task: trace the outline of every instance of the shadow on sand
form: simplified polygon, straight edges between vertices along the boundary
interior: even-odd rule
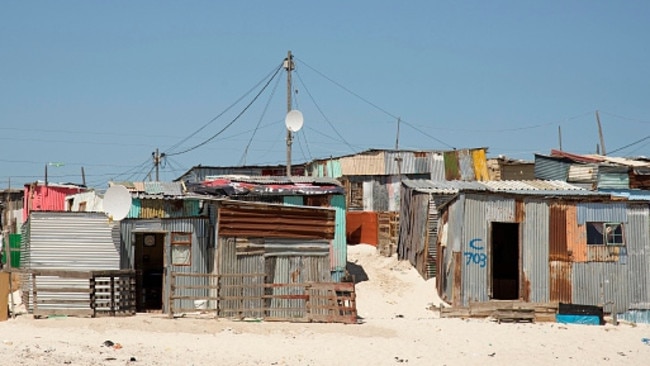
[[[352,278],[348,278],[348,281],[352,281],[356,284],[365,281],[369,280],[368,276],[363,267],[355,263],[347,261],[346,266],[347,276],[349,276]]]

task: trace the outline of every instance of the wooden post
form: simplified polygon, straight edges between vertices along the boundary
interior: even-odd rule
[[[112,275],[108,278],[110,278],[110,312],[111,316],[115,316],[116,312],[115,311],[115,277],[116,276]]]

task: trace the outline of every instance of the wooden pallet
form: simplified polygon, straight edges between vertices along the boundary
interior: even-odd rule
[[[535,321],[535,309],[510,309],[497,309],[491,316],[497,323],[501,323],[502,321],[509,322],[531,322],[531,323]]]

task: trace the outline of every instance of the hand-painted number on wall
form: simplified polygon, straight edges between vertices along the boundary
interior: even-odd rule
[[[479,238],[474,239],[470,240],[469,245],[471,249],[476,251],[467,251],[463,253],[466,259],[466,265],[474,264],[478,265],[482,268],[487,267],[487,255],[481,252],[484,250],[484,246],[480,246],[476,243],[483,241]]]

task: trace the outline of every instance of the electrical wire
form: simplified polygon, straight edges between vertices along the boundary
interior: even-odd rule
[[[340,139],[346,145],[354,152],[355,151],[351,144],[343,137],[327,117],[322,110],[319,105],[315,100],[313,96],[302,79],[300,73],[296,72],[296,73],[301,84],[304,88],[308,95],[319,112],[324,119],[330,126],[334,131]]]
[[[599,112],[605,115],[609,115],[609,116],[633,122],[644,124],[650,124],[650,121],[646,121],[634,118],[627,117],[611,113],[605,111],[599,110]]]
[[[636,141],[628,144],[624,146],[613,150],[608,152],[608,154],[611,154],[620,151],[638,144],[649,139],[650,139],[650,135],[647,136]]]
[[[280,78],[277,78],[276,82],[273,88],[265,106],[259,118],[251,136],[245,148],[239,165],[245,165],[248,151],[253,140],[259,128],[263,118],[265,116],[271,101],[277,90],[280,80]]]
[[[224,127],[215,134],[209,138],[198,144],[194,146],[179,152],[171,153],[166,153],[167,156],[174,156],[183,154],[194,150],[208,143],[218,136],[235,123],[248,109],[259,97],[264,91],[276,76],[282,67],[280,65],[272,76],[266,83],[263,87],[255,96],[251,102],[247,104],[243,110],[232,120]]]
[[[424,135],[425,136],[430,138],[450,148],[455,149],[457,149],[456,148],[437,138],[430,135],[422,130],[403,120],[400,120],[400,123],[402,123],[410,127],[416,131]]]
[[[368,104],[380,111],[396,120],[400,118],[375,104],[363,97],[342,85],[311,66],[304,61],[300,59],[296,58],[303,64],[310,69],[318,74],[322,77],[354,96]],[[418,131],[426,136],[431,138],[436,141],[446,146],[451,147],[449,144],[439,139],[434,137],[415,127],[409,124],[409,126]],[[400,121],[405,123],[407,122],[403,119]]]
[[[222,116],[236,105],[247,96],[267,79],[271,78],[266,85],[275,77],[281,68],[282,68],[283,64],[282,63],[270,72],[262,79],[244,94],[233,103],[224,110],[201,127],[197,130],[182,140],[168,148],[165,153],[168,154],[177,155],[193,150],[193,149],[188,150],[178,153],[171,152],[172,150],[178,147],[188,140],[196,135],[200,132]]]
[[[356,93],[322,73],[311,66],[304,61],[294,56],[294,58],[298,60],[310,69],[318,74],[322,77],[339,87],[345,91],[361,100],[387,115],[395,119],[399,118],[398,117],[389,112]]]

